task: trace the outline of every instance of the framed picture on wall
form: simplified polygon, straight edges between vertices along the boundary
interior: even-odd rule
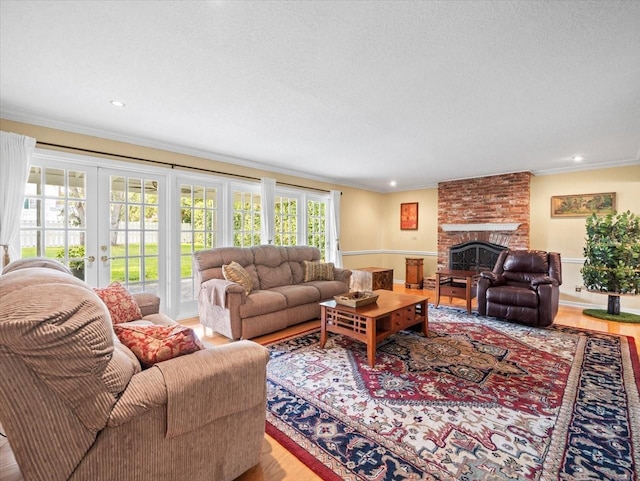
[[[611,192],[609,193],[586,194],[553,196],[551,198],[551,217],[575,217],[588,216],[593,213],[600,215],[616,214],[616,193]]]
[[[401,203],[400,220],[400,226],[401,230],[418,230],[418,202],[412,203]]]

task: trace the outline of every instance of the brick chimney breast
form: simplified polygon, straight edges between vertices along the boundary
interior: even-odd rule
[[[532,174],[528,172],[516,173],[438,183],[438,267],[448,267],[449,250],[451,246],[471,241],[482,241],[507,247],[528,249],[530,241],[530,182]],[[516,230],[492,230],[446,231],[441,227],[446,224],[494,224],[496,223],[520,224]]]

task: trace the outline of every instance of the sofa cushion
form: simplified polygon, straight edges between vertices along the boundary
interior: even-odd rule
[[[239,284],[243,286],[247,295],[250,293],[253,287],[253,282],[248,272],[241,265],[234,261],[230,263],[222,266],[222,272],[225,279]]]
[[[287,248],[289,263],[293,276],[293,284],[299,284],[303,282],[304,276],[304,272],[303,261],[320,261],[320,252],[317,248],[309,246],[296,246]]]
[[[114,330],[120,341],[134,353],[144,367],[148,367],[156,363],[194,352],[205,348],[193,330],[185,326],[160,326],[154,325],[148,326],[120,324],[114,326]]]
[[[305,285],[312,286],[318,290],[320,294],[320,299],[321,301],[334,298],[332,296],[343,294],[348,291],[348,286],[344,282],[335,280],[333,281],[313,281],[303,284]]]
[[[288,262],[284,262],[276,267],[269,267],[261,265],[256,265],[261,289],[270,289],[277,287],[289,285],[293,284],[293,278],[290,266]]]
[[[282,294],[286,299],[287,306],[291,307],[320,301],[320,291],[312,285],[290,285],[277,287],[270,290]]]
[[[334,263],[329,263],[315,262],[303,261],[304,271],[304,282],[315,281],[334,281]]]
[[[493,287],[487,290],[486,298],[489,303],[535,308],[538,306],[538,296],[536,292],[530,289],[511,286],[500,286],[498,287]]]
[[[113,324],[117,324],[137,320],[143,318],[142,313],[134,297],[118,282],[114,282],[105,288],[94,288],[95,292],[105,304],[111,316],[111,320]]]
[[[241,318],[247,318],[282,310],[287,309],[287,302],[285,296],[278,292],[271,290],[258,290],[253,292],[248,296],[246,297],[245,302],[241,304],[239,309]]]

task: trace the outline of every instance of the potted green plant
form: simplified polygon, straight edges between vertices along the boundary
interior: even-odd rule
[[[85,249],[84,245],[73,245],[68,247],[68,260],[69,258],[68,266],[74,276],[84,281],[84,273],[85,263],[84,259],[85,253]],[[61,249],[55,256],[60,259],[65,259],[65,254],[64,249]]]
[[[585,287],[590,290],[604,293],[608,293],[608,301],[607,314],[614,315],[620,315],[620,295],[635,295],[639,293],[640,287],[640,217],[628,211],[617,215],[611,214],[600,217],[593,214],[586,219],[586,244],[584,250],[585,262],[581,271]]]

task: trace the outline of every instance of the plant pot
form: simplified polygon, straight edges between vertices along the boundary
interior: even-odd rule
[[[79,279],[84,281],[85,277],[84,276],[84,267],[80,267],[82,268],[74,268],[70,269],[72,275]]]

